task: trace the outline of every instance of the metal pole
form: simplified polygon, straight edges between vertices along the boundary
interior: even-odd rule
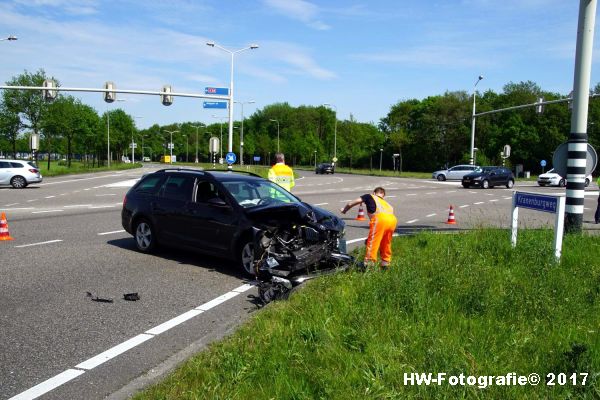
[[[174,132],[170,132],[170,145],[169,143],[170,151],[170,164],[172,164],[173,151],[172,134]]]
[[[280,127],[278,119],[277,122],[277,152],[280,152]]]
[[[199,162],[198,153],[198,130],[199,126],[196,126],[196,148],[195,163],[197,163]]]
[[[109,168],[110,166],[110,113],[108,109],[107,111],[107,162]]]
[[[476,112],[476,87],[479,82],[484,77],[480,75],[474,86],[473,93],[473,102],[471,132],[470,155],[470,164],[474,166],[474,156],[475,138],[475,134]]]
[[[568,147],[565,228],[566,233],[581,233],[584,209],[585,179],[588,136],[587,131],[587,125],[591,68],[594,30],[597,0],[580,0],[573,90],[573,109],[571,119],[571,131],[569,136]]]
[[[244,165],[243,154],[244,138],[243,140],[244,128],[244,113],[243,102],[240,102],[241,108],[241,116],[242,120],[241,123],[240,142],[240,165]]]
[[[234,97],[234,80],[233,76],[234,72],[234,52],[230,52],[231,54],[231,59],[230,82],[230,91],[229,96],[230,94],[229,107],[229,127],[228,148],[228,152],[233,152],[233,119]],[[231,164],[228,164],[228,169],[232,170],[233,168]]]
[[[381,172],[382,168],[382,153],[383,149],[381,147],[380,152],[380,164],[379,169]]]

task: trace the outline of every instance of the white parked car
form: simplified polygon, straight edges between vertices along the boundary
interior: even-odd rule
[[[24,188],[29,184],[42,182],[42,176],[37,166],[31,161],[4,159],[0,161],[0,185],[10,185],[14,188]]]
[[[565,187],[567,182],[566,178],[561,177],[558,173],[554,172],[554,169],[552,169],[547,172],[539,175],[537,182],[539,186],[558,186]],[[585,177],[585,187],[589,187],[588,186],[592,180],[592,176],[591,174]]]
[[[469,165],[459,165],[443,170],[439,170],[432,173],[432,178],[439,181],[452,180],[461,180],[466,175],[473,172],[480,167],[475,165]]]

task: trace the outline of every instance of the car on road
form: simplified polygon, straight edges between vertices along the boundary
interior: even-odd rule
[[[352,258],[345,254],[346,244],[344,237],[345,222],[332,213],[304,202],[278,185],[255,174],[244,172],[211,172],[186,168],[164,169],[145,175],[127,193],[123,201],[122,225],[127,232],[133,235],[137,249],[142,252],[150,252],[159,245],[181,248],[219,257],[235,260],[244,275],[256,276],[267,285],[265,290],[270,290],[275,284],[289,288],[321,272],[349,264]]]
[[[439,170],[432,173],[432,178],[439,181],[454,180],[461,180],[463,177],[465,175],[475,171],[479,167],[475,165],[457,165],[450,168]]]
[[[479,167],[473,172],[464,176],[461,181],[463,188],[469,188],[473,186],[477,186],[485,189],[503,185],[510,189],[514,186],[515,178],[513,173],[509,168],[497,166],[485,166],[483,167]]]
[[[538,176],[537,182],[539,186],[559,186],[564,187],[567,183],[567,179],[562,177],[552,169],[547,172],[542,174]],[[591,174],[585,177],[585,187],[588,187],[593,178]]]
[[[11,185],[12,187],[17,189],[24,188],[32,183],[38,183],[42,182],[43,178],[38,167],[32,161],[18,160],[4,159],[0,161],[0,185]]]
[[[315,173],[318,174],[334,174],[334,172],[335,168],[333,163],[319,163],[315,169]]]

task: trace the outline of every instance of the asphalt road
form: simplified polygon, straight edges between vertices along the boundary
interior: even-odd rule
[[[252,297],[257,291],[241,277],[230,262],[176,250],[162,249],[152,256],[135,251],[133,240],[120,226],[120,212],[124,194],[141,174],[160,167],[152,165],[140,170],[52,178],[23,190],[0,188],[0,211],[6,212],[10,235],[16,240],[0,243],[0,399],[16,398],[81,399],[123,398],[162,374],[206,344],[233,330],[257,309]],[[509,227],[512,189],[498,188],[487,190],[462,188],[457,182],[344,175],[316,175],[311,172],[301,172],[294,193],[308,202],[338,213],[344,203],[379,186],[386,187],[388,201],[394,206],[399,223],[397,234],[402,235],[423,229],[460,230],[485,225]],[[368,221],[355,221],[356,207],[345,216],[350,247],[361,245],[368,231]],[[521,215],[523,227],[551,226],[553,216],[524,210]],[[592,224],[598,190],[593,184],[586,194],[585,229],[598,230]],[[518,184],[514,189],[543,192],[559,192],[565,190]],[[449,204],[455,207],[456,225],[446,225]],[[140,301],[124,301],[123,293],[139,292]],[[112,303],[91,301],[95,297],[113,299]]]

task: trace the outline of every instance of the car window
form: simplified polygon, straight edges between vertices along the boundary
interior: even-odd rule
[[[28,161],[27,164],[32,167],[38,169],[40,168],[32,161]]]
[[[225,201],[224,197],[219,191],[216,185],[211,182],[207,181],[200,181],[197,186],[196,193],[196,197],[195,201],[198,203],[206,203],[212,199],[218,198]]]
[[[12,164],[8,162],[0,161],[0,168],[12,168],[11,165]]]
[[[192,200],[192,193],[194,188],[194,184],[195,178],[191,176],[175,175],[170,175],[162,186],[162,197],[170,199],[183,200],[183,201]]]
[[[23,164],[22,164],[18,162],[12,162],[10,163],[13,168],[23,168]]]
[[[298,203],[299,201],[288,192],[280,186],[269,181],[229,181],[222,183],[225,187],[240,206],[245,208],[249,208],[272,203]]]
[[[142,180],[135,190],[137,192],[156,193],[160,187],[160,183],[163,177],[159,176],[150,176],[143,180]]]

